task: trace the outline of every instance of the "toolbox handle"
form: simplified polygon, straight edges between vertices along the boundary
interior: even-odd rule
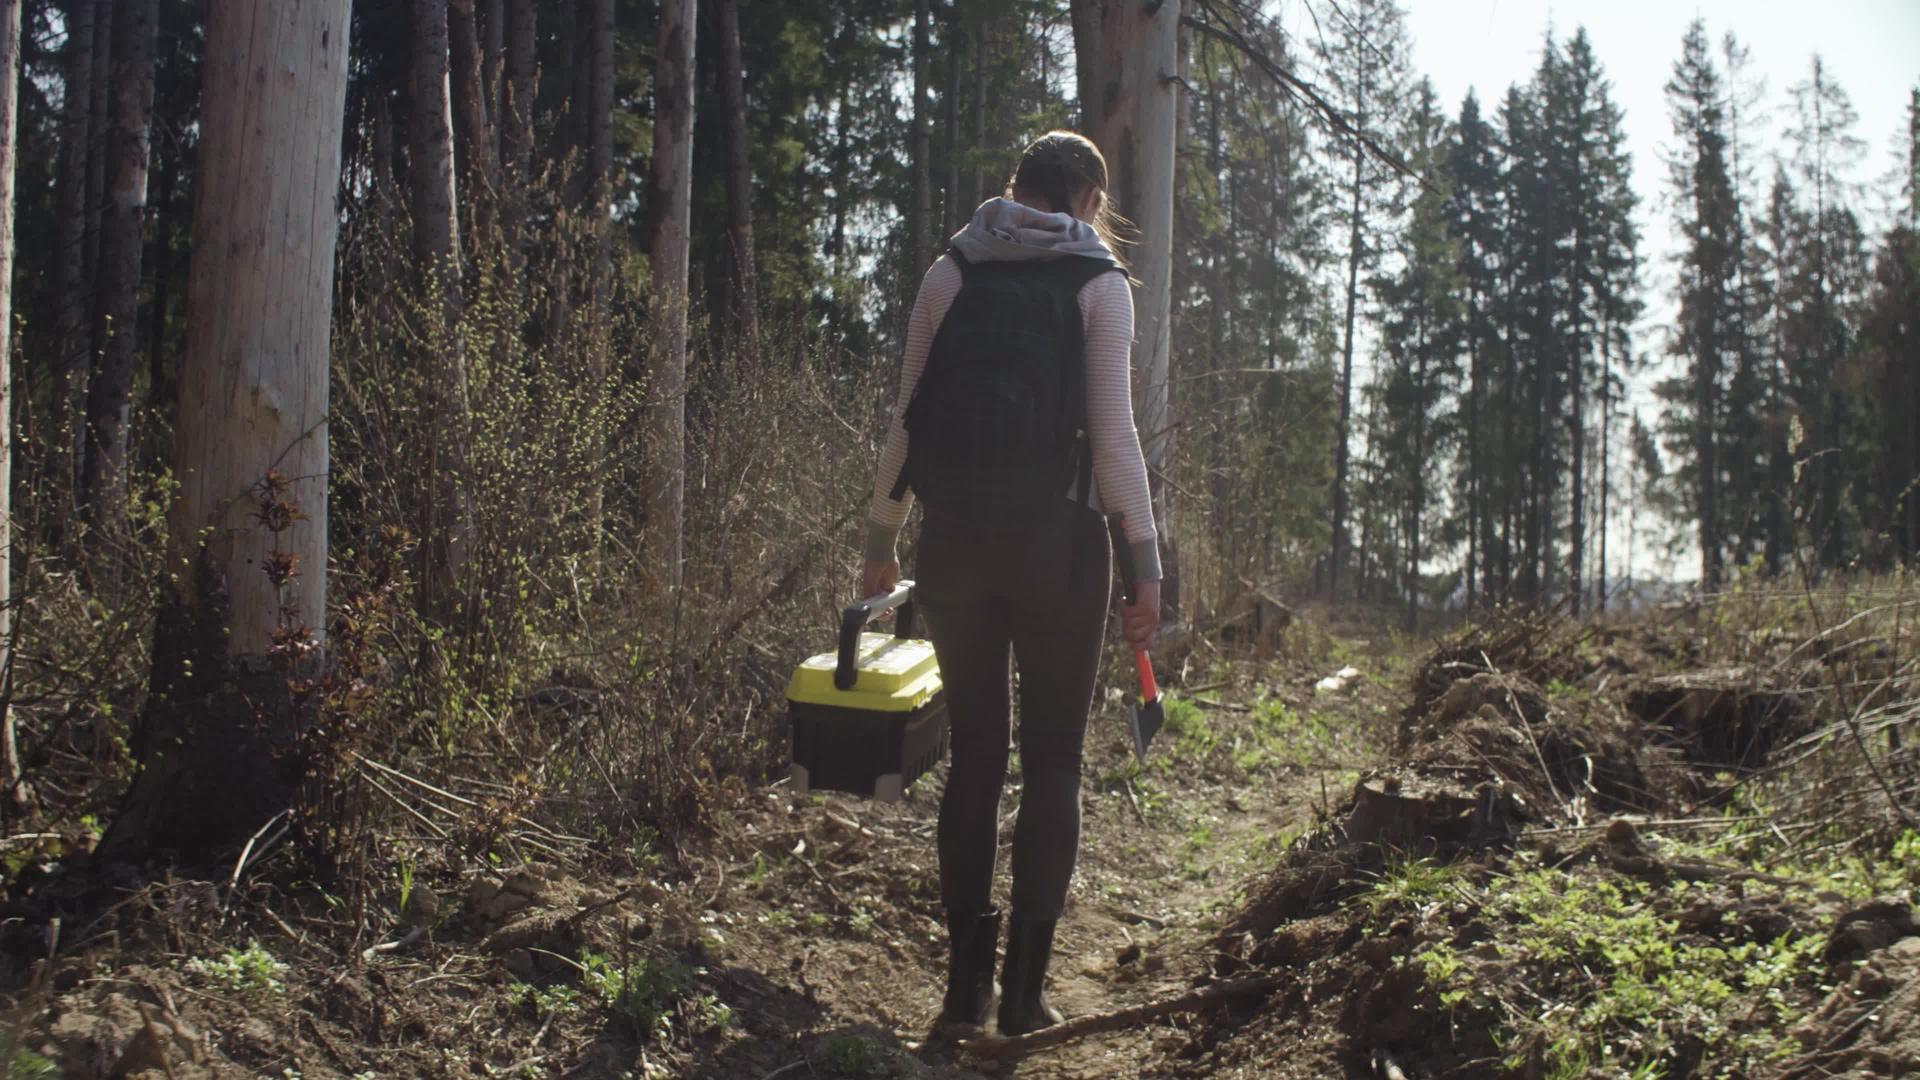
[[[895,626],[895,638],[910,638],[915,626],[915,607],[913,601],[914,582],[910,580],[900,580],[891,592],[866,598],[844,610],[839,633],[837,661],[834,676],[834,687],[843,691],[853,688],[857,678],[856,660],[860,636],[865,625],[878,616],[896,608],[900,609]]]

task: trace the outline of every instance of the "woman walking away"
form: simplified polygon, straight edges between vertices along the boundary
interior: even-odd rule
[[[1001,1035],[1020,1035],[1061,1021],[1041,996],[1056,923],[1062,914],[1079,843],[1081,759],[1108,605],[1111,555],[1102,513],[1120,512],[1140,581],[1134,604],[1122,606],[1123,633],[1133,646],[1146,646],[1158,622],[1160,569],[1145,466],[1132,414],[1128,366],[1134,321],[1129,283],[1114,242],[1105,160],[1083,136],[1056,130],[1027,147],[1003,197],[985,202],[925,275],[911,315],[895,413],[875,478],[862,582],[863,596],[886,591],[901,577],[894,544],[916,496],[925,510],[915,578],[949,700],[952,760],[937,827],[941,894],[952,939],[942,1025],[984,1025],[992,1004],[994,955],[1002,915],[992,902],[999,805],[1010,750],[1010,657],[1019,665],[1022,790],[1012,845],[1010,914],[998,1020]]]

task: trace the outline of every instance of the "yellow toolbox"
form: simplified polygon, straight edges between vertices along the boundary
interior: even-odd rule
[[[931,642],[913,637],[915,621],[912,581],[901,581],[891,593],[866,599],[844,610],[836,650],[807,658],[794,672],[786,690],[790,709],[792,779],[796,791],[833,790],[892,802],[943,757],[948,747],[948,718],[939,668]],[[880,614],[897,609],[893,635],[866,631],[866,625]]]

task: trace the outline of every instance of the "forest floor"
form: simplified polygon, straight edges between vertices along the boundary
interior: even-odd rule
[[[1081,859],[1056,945],[1049,996],[1070,1017],[1095,1016],[1254,976],[1257,989],[1030,1051],[984,1042],[963,1048],[930,1036],[946,959],[932,843],[943,765],[894,805],[719,779],[705,786],[702,828],[670,844],[648,833],[593,845],[555,837],[546,856],[488,874],[401,866],[364,920],[318,890],[258,869],[125,886],[78,922],[32,925],[47,901],[10,900],[8,950],[16,1036],[0,1045],[0,1075],[91,1077],[908,1077],[1747,1076],[1920,1075],[1920,835],[1894,829],[1883,843],[1778,846],[1804,816],[1763,811],[1759,766],[1821,736],[1814,713],[1792,702],[1841,661],[1800,656],[1805,638],[1766,642],[1774,667],[1729,674],[1709,632],[1679,623],[1624,629],[1525,621],[1433,642],[1295,626],[1274,655],[1196,648],[1170,676],[1169,722],[1144,769],[1130,760],[1121,690],[1106,690],[1089,733]],[[1879,655],[1889,688],[1915,699],[1912,630],[1902,623]],[[1003,808],[1005,845],[1020,791],[1016,773]],[[1828,769],[1855,794],[1868,785],[1857,771]],[[1335,688],[1316,684],[1347,666],[1359,672]]]

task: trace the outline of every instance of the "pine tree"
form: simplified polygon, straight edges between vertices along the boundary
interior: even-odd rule
[[[1482,596],[1503,597],[1510,582],[1495,577],[1496,567],[1507,567],[1506,534],[1494,527],[1502,477],[1498,464],[1509,457],[1511,448],[1501,444],[1494,409],[1495,373],[1503,368],[1505,337],[1501,334],[1498,309],[1501,281],[1503,167],[1496,133],[1482,117],[1477,97],[1470,90],[1463,102],[1447,162],[1448,217],[1459,255],[1458,274],[1463,304],[1462,346],[1467,356],[1466,384],[1459,403],[1460,457],[1456,470],[1455,500],[1460,519],[1454,529],[1467,543],[1464,563],[1466,602],[1472,609]]]
[[[1548,158],[1540,97],[1557,61],[1557,48],[1549,42],[1533,85],[1510,87],[1501,115],[1506,160],[1502,319],[1506,345],[1501,383],[1502,443],[1511,453],[1501,465],[1505,474],[1502,528],[1514,547],[1511,596],[1523,602],[1539,601],[1547,594],[1552,578],[1552,519],[1559,464],[1558,423],[1550,409],[1557,409],[1560,361],[1555,316],[1561,310],[1560,243],[1563,214]]]
[[[1797,504],[1803,506],[1806,537],[1820,566],[1833,568],[1845,562],[1858,535],[1858,513],[1852,481],[1860,466],[1857,447],[1850,445],[1855,409],[1839,376],[1850,349],[1855,314],[1866,276],[1864,237],[1851,205],[1854,188],[1847,174],[1864,153],[1864,143],[1851,133],[1858,118],[1848,98],[1816,54],[1808,78],[1793,88],[1796,118],[1787,135],[1793,146],[1792,165],[1804,205],[1788,217],[1786,273],[1777,283],[1785,325],[1780,332],[1789,401],[1806,435],[1799,453],[1806,463],[1804,492],[1797,493]]]
[[[1669,349],[1687,361],[1686,373],[1662,390],[1668,401],[1668,424],[1681,446],[1692,452],[1681,474],[1689,479],[1690,508],[1698,522],[1702,586],[1716,589],[1722,582],[1725,508],[1719,498],[1723,484],[1722,431],[1733,332],[1743,315],[1737,292],[1741,257],[1735,197],[1728,160],[1724,86],[1714,64],[1704,22],[1696,19],[1689,27],[1666,90],[1677,146],[1668,156],[1668,182],[1677,212],[1676,229],[1684,241],[1677,268],[1679,325]]]
[[[1363,301],[1363,284],[1377,265],[1381,250],[1391,241],[1382,233],[1399,212],[1392,201],[1398,190],[1387,167],[1373,158],[1361,140],[1348,138],[1341,144],[1339,158],[1330,160],[1328,183],[1340,192],[1340,228],[1344,235],[1345,283],[1339,398],[1341,402],[1332,497],[1331,544],[1327,576],[1328,596],[1338,599],[1349,539],[1349,508],[1354,487],[1349,471],[1355,337]],[[1361,0],[1345,6],[1329,33],[1315,40],[1316,61],[1329,99],[1342,110],[1353,129],[1370,137],[1396,131],[1405,101],[1410,49],[1403,13],[1394,0]]]
[[[1784,420],[1776,420],[1770,407],[1767,345],[1771,287],[1766,257],[1755,228],[1759,217],[1750,206],[1760,201],[1752,174],[1753,149],[1743,120],[1763,105],[1760,88],[1746,74],[1751,64],[1747,50],[1730,31],[1722,38],[1721,51],[1726,89],[1726,150],[1732,198],[1733,245],[1737,256],[1733,276],[1734,319],[1722,329],[1732,369],[1727,383],[1719,433],[1723,477],[1721,527],[1731,562],[1744,567],[1768,548],[1768,522],[1777,516],[1783,494],[1772,476],[1775,458],[1784,464]]]
[[[1417,83],[1400,146],[1413,173],[1410,217],[1398,243],[1398,270],[1384,277],[1377,289],[1382,308],[1381,345],[1386,363],[1374,390],[1382,405],[1380,425],[1374,434],[1398,534],[1404,547],[1392,570],[1405,604],[1407,629],[1416,630],[1424,593],[1423,566],[1430,545],[1429,516],[1437,500],[1440,476],[1435,463],[1442,460],[1455,435],[1442,410],[1458,379],[1463,317],[1460,245],[1449,230],[1449,184],[1446,170],[1447,126],[1429,81]]]

